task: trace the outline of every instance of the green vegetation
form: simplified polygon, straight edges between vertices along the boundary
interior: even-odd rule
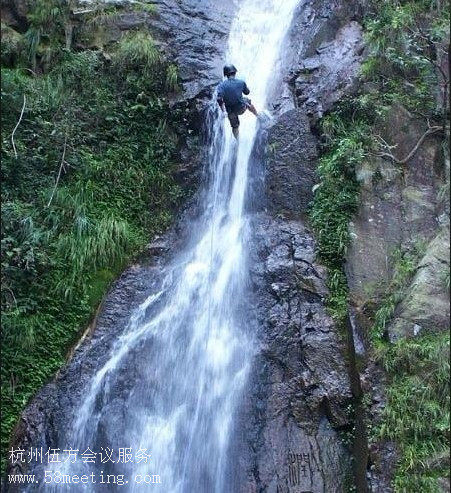
[[[387,402],[380,421],[372,431],[371,440],[388,440],[396,442],[400,455],[393,486],[396,493],[407,493],[417,489],[425,493],[439,493],[437,478],[447,476],[449,469],[449,431],[450,416],[449,373],[450,369],[449,358],[450,334],[446,333],[429,334],[411,339],[402,339],[394,343],[389,343],[385,336],[385,328],[392,319],[398,304],[404,297],[424,250],[423,245],[418,245],[414,250],[402,252],[398,249],[393,256],[393,276],[378,310],[374,316],[375,321],[371,335],[375,360],[384,368],[388,378],[388,385],[386,389]]]
[[[449,10],[445,2],[438,0],[412,0],[408,1],[392,0],[383,0],[378,2],[372,1],[372,14],[368,17],[366,25],[366,41],[371,51],[362,69],[364,80],[377,85],[377,90],[366,94],[365,98],[379,107],[398,103],[402,104],[410,111],[424,117],[441,117],[449,108],[447,99],[449,79],[442,67],[443,60],[447,55],[446,39],[449,34]],[[441,89],[445,89],[440,96]]]
[[[328,304],[329,309],[337,322],[343,323],[346,317],[348,306],[348,297],[346,280],[342,267],[343,260],[350,240],[349,231],[349,222],[357,210],[359,194],[359,187],[355,175],[355,166],[363,160],[365,155],[366,137],[369,127],[366,117],[357,115],[353,106],[348,103],[343,103],[334,113],[325,117],[321,124],[321,129],[325,139],[322,157],[318,169],[320,181],[316,189],[310,213],[311,222],[316,234],[319,252],[322,260],[329,269],[329,278],[328,282],[330,293]],[[353,121],[351,130],[345,123],[348,118]],[[354,116],[349,115],[350,110],[354,112]]]
[[[391,262],[393,266],[393,273],[392,278],[385,291],[385,294],[380,301],[380,305],[374,317],[374,325],[370,335],[374,344],[384,340],[386,333],[386,327],[392,318],[399,303],[403,300],[408,286],[417,268],[418,263],[424,251],[423,245],[418,245],[409,251],[402,251],[398,249],[393,252]]]
[[[167,95],[176,89],[176,69],[164,62],[149,33],[139,31],[130,33],[106,52],[102,50],[72,51],[69,37],[69,3],[55,0],[37,0],[28,17],[29,27],[24,36],[2,24],[2,32],[7,34],[8,41],[2,45],[2,85],[1,89],[3,117],[2,174],[2,238],[1,242],[3,323],[2,406],[2,451],[6,449],[10,433],[20,413],[31,397],[63,363],[68,349],[88,322],[111,282],[133,256],[140,252],[152,235],[166,228],[181,194],[173,179],[173,159],[177,144],[168,108]],[[94,22],[101,14],[103,21],[116,13],[103,11],[91,17]]]
[[[400,341],[392,345],[384,344],[379,346],[376,354],[388,375],[390,381],[387,390],[387,403],[381,424],[375,432],[376,438],[396,441],[399,448],[401,457],[394,483],[395,491],[401,493],[420,491],[424,493],[438,493],[437,477],[447,477],[449,470],[449,428],[450,416],[449,373],[450,369],[449,360],[450,342],[448,333],[439,333]]]
[[[320,130],[323,137],[323,147],[319,170],[320,182],[316,189],[310,212],[310,218],[317,237],[319,254],[329,270],[329,311],[343,327],[348,308],[348,291],[342,267],[350,240],[349,223],[357,209],[360,187],[355,178],[355,166],[374,155],[383,155],[399,165],[401,177],[404,156],[394,156],[391,148],[377,136],[389,117],[393,104],[401,104],[411,113],[424,119],[425,128],[438,132],[449,125],[449,79],[443,68],[443,60],[448,56],[446,39],[449,34],[449,9],[445,2],[430,0],[383,0],[370,2],[364,28],[369,53],[362,67],[360,93],[343,101],[322,120]],[[446,475],[444,459],[449,432],[448,358],[449,334],[428,335],[391,344],[384,337],[386,326],[393,316],[415,271],[421,251],[401,249],[393,254],[393,276],[375,314],[371,338],[375,354],[387,372],[389,383],[387,390],[388,403],[374,439],[388,439],[397,442],[400,452],[400,461],[394,480],[394,493],[409,493],[416,490],[425,493],[439,492],[437,478]],[[444,273],[443,284],[449,286],[449,273]],[[444,152],[449,156],[449,150],[444,143]]]
[[[443,89],[441,98],[439,88],[446,88],[446,75],[439,68],[441,61],[446,54],[442,46],[449,24],[449,11],[437,2],[420,0],[403,2],[395,0],[384,0],[380,2],[373,2],[365,25],[366,39],[370,53],[363,65],[361,75],[362,89],[360,93],[341,102],[336,109],[321,121],[321,133],[323,137],[322,157],[319,168],[320,182],[316,189],[310,215],[318,240],[319,253],[330,270],[330,310],[337,320],[345,315],[347,303],[346,288],[341,266],[349,243],[349,222],[356,210],[359,190],[355,177],[355,165],[361,162],[376,151],[381,151],[376,142],[377,128],[383,121],[394,103],[401,103],[411,112],[439,125],[447,108],[447,91]]]

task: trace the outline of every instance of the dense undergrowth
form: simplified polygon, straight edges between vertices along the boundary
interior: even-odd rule
[[[390,321],[397,305],[403,298],[408,284],[415,272],[421,255],[421,249],[415,252],[396,253],[394,261],[394,272],[391,284],[375,316],[375,323],[372,334],[373,340],[374,359],[385,369],[389,383],[386,390],[387,403],[382,415],[382,419],[371,431],[371,440],[395,440],[400,451],[400,458],[394,481],[394,491],[405,493],[416,490],[426,493],[439,493],[437,478],[448,476],[450,408],[449,379],[450,365],[449,359],[450,349],[450,337],[448,332],[427,334],[411,339],[401,339],[391,345],[383,339],[386,324]]]
[[[390,383],[387,389],[388,406],[385,411],[383,421],[377,432],[380,439],[395,439],[401,452],[394,481],[394,492],[406,492],[419,491],[426,493],[440,492],[436,479],[446,477],[449,473],[449,424],[450,420],[449,375],[449,357],[450,345],[448,333],[433,334],[410,340],[402,340],[392,345],[385,345],[382,349],[380,357],[386,371],[390,376]]]
[[[372,158],[373,154],[384,150],[374,137],[389,116],[393,104],[401,105],[428,124],[449,128],[448,75],[442,70],[442,60],[446,53],[446,39],[449,34],[449,11],[444,2],[429,0],[384,0],[370,3],[369,11],[364,24],[368,53],[361,72],[361,88],[359,93],[340,102],[336,108],[321,121],[323,146],[319,169],[320,183],[316,188],[310,216],[317,237],[320,256],[329,269],[329,310],[339,324],[344,327],[348,309],[348,291],[343,266],[350,239],[349,222],[357,210],[359,199],[359,185],[356,179],[356,165]],[[392,253],[393,278],[375,313],[371,338],[376,358],[383,364],[388,376],[387,405],[379,427],[372,437],[397,442],[400,454],[393,485],[395,493],[409,493],[416,490],[425,493],[438,492],[437,477],[446,475],[442,462],[435,463],[432,458],[443,455],[449,435],[449,397],[447,393],[449,378],[445,370],[449,367],[449,334],[430,334],[414,340],[402,340],[393,345],[384,338],[385,327],[393,315],[415,270],[419,259],[418,252],[400,245],[400,250]]]
[[[132,257],[140,251],[155,233],[167,227],[181,191],[173,179],[173,161],[177,140],[170,127],[177,115],[169,116],[167,97],[177,86],[177,70],[164,61],[149,34],[144,31],[128,33],[106,53],[104,50],[72,49],[67,39],[68,2],[41,0],[35,2],[28,16],[28,29],[23,35],[2,24],[2,37],[6,32],[6,40],[2,45],[2,229],[1,251],[2,273],[2,462],[5,458],[10,433],[20,413],[30,398],[63,363],[67,351],[96,309],[109,284]],[[117,12],[96,12],[95,26]]]

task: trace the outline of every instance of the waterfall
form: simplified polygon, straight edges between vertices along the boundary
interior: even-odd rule
[[[90,475],[87,484],[67,485],[50,483],[31,486],[27,491],[116,491],[137,492],[153,490],[166,493],[230,493],[225,476],[228,446],[233,424],[233,414],[241,397],[256,346],[249,325],[252,309],[246,305],[247,260],[246,247],[249,231],[245,208],[250,159],[259,125],[258,120],[248,112],[242,116],[239,142],[234,141],[228,121],[212,103],[210,116],[212,122],[206,190],[201,218],[192,226],[192,240],[189,247],[175,257],[165,269],[164,279],[158,292],[152,294],[135,311],[108,356],[87,387],[69,425],[63,449],[73,448],[83,452],[87,449],[108,456],[109,448],[116,462],[72,462],[66,452],[66,462],[45,467],[51,474]],[[265,108],[281,46],[299,0],[243,0],[231,28],[226,59],[238,68],[238,77],[245,79],[251,91],[250,97],[259,111]],[[117,448],[132,448],[133,461],[117,462]],[[135,454],[140,450],[145,450],[139,462]]]

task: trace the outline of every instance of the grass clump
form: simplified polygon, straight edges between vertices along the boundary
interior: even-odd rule
[[[147,76],[151,76],[153,71],[156,69],[161,61],[161,55],[155,44],[153,39],[149,33],[142,31],[133,31],[125,34],[120,41],[119,46],[114,55],[114,64],[120,71],[127,72],[134,68],[138,67]]]

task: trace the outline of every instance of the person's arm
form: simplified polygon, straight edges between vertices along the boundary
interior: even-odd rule
[[[223,112],[225,112],[226,111],[223,96],[223,91],[222,84],[220,84],[218,88],[217,97],[217,101]]]
[[[250,94],[250,91],[245,82],[244,81],[243,94],[248,95]]]
[[[225,105],[223,99],[218,97],[217,101],[222,111],[225,112],[226,110]]]

